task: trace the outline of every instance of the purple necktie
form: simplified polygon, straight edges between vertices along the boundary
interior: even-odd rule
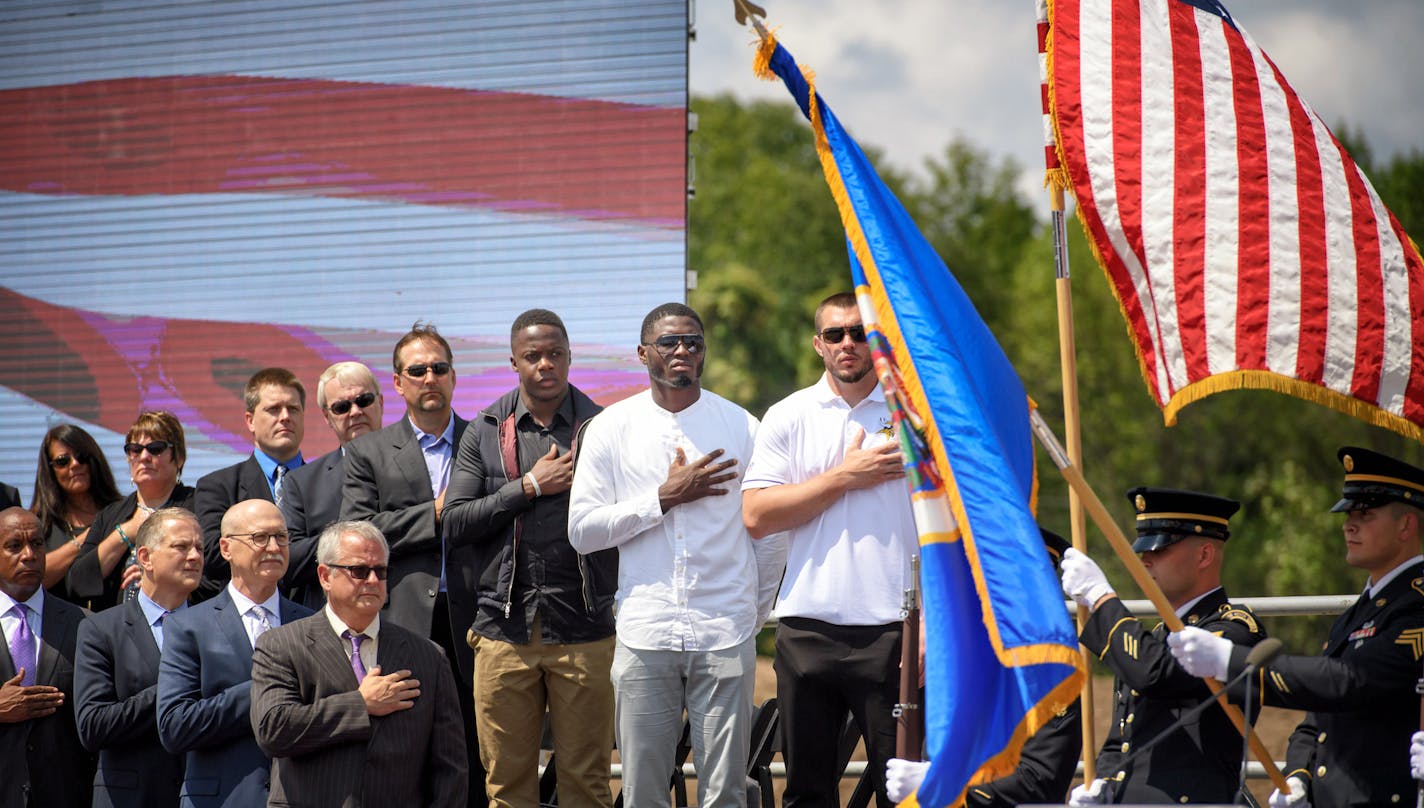
[[[348,639],[351,644],[350,660],[352,669],[359,684],[364,680],[367,671],[361,659],[360,650],[362,643],[369,638],[364,633],[354,634],[349,630],[342,632],[343,638]]]
[[[28,607],[22,603],[16,603],[11,612],[19,616],[19,624],[9,643],[9,649],[12,660],[17,669],[24,669],[23,686],[33,686],[36,680],[37,652],[36,640],[28,624]]]

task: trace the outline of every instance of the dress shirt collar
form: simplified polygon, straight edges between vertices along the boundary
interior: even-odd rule
[[[377,640],[380,630],[380,619],[379,614],[375,616],[370,624],[363,630],[359,632],[345,624],[343,620],[335,614],[330,605],[323,606],[323,611],[331,627],[339,638],[344,632],[349,631],[353,634],[365,634],[369,640]],[[342,643],[349,643],[346,639],[342,637]]]
[[[25,601],[16,601],[4,592],[0,590],[0,615],[8,614],[17,602],[23,602],[34,615],[36,624],[42,623],[44,596],[45,592],[43,587],[39,587],[30,598]]]
[[[1378,582],[1366,585],[1365,592],[1369,597],[1374,597],[1380,592],[1393,580],[1406,570],[1419,563],[1424,562],[1424,555],[1416,555],[1400,564],[1383,576]]]
[[[442,437],[448,446],[454,447],[454,414],[452,410],[445,428],[438,436],[421,430],[407,414],[407,418],[415,436],[423,449],[427,449]]]
[[[1220,585],[1194,598],[1175,611],[1179,618],[1185,618],[1197,604],[1203,599],[1220,590]]]
[[[300,452],[292,458],[285,462],[280,462],[266,454],[259,448],[254,448],[253,455],[263,472],[265,478],[270,486],[274,485],[277,465],[285,466],[289,473],[303,465],[304,461]]]
[[[548,426],[552,427],[560,418],[567,424],[572,424],[574,419],[572,394],[567,391],[565,396],[555,413],[553,422]],[[516,424],[522,423],[524,418],[531,415],[525,403],[523,395],[516,395],[516,404],[513,412]]]
[[[238,591],[234,584],[230,582],[227,589],[240,615],[247,615],[254,605],[260,605]],[[275,591],[270,597],[260,604],[269,612],[269,621],[273,627],[280,625],[280,613],[279,609],[280,593]]]

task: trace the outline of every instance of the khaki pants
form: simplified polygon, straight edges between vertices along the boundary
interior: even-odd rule
[[[547,706],[552,728],[559,805],[564,808],[610,808],[609,768],[613,736],[614,701],[610,673],[615,641],[613,636],[589,643],[543,644],[537,622],[531,626],[531,643],[516,645],[468,633],[467,639],[474,652],[474,709],[481,760],[487,771],[486,784],[490,807],[526,808],[539,805],[538,762],[544,713]]]

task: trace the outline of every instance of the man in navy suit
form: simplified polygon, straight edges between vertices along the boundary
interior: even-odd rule
[[[183,757],[167,753],[160,744],[157,728],[157,685],[164,624],[168,617],[187,608],[187,601],[202,577],[202,534],[195,515],[183,508],[166,508],[152,513],[135,535],[137,560],[141,571],[138,597],[99,613],[80,625],[75,667],[76,718],[81,742],[100,759],[93,792],[95,808],[177,808],[183,771]]]
[[[337,449],[305,464],[287,477],[280,506],[291,537],[291,563],[283,587],[290,598],[311,608],[320,608],[326,599],[317,578],[316,544],[321,531],[339,519],[345,470],[345,447],[353,438],[382,428],[383,400],[379,385],[370,368],[358,362],[347,361],[334,364],[325,370],[317,381],[317,403],[340,445]]]
[[[171,754],[185,754],[185,774],[179,802],[185,808],[258,808],[267,804],[270,762],[255,741],[250,722],[252,648],[256,637],[273,627],[310,615],[312,611],[278,595],[277,588],[288,566],[288,535],[280,512],[273,502],[256,499],[241,502],[229,509],[221,523],[220,553],[233,570],[230,583],[215,597],[172,617],[166,624],[159,670],[157,703],[159,740]]]
[[[205,575],[199,597],[212,597],[231,577],[227,562],[219,552],[222,521],[231,506],[248,499],[260,499],[281,504],[286,475],[303,465],[300,445],[304,435],[305,390],[295,375],[287,369],[274,367],[258,371],[248,381],[244,392],[245,420],[254,440],[254,452],[241,462],[209,473],[198,480],[194,497],[194,507],[204,534]]]
[[[341,520],[371,521],[390,543],[389,601],[382,618],[439,644],[446,652],[458,682],[469,753],[470,807],[487,805],[473,722],[472,682],[458,673],[473,666],[456,662],[472,657],[464,638],[468,625],[452,626],[446,590],[445,549],[441,520],[453,457],[467,423],[452,410],[456,377],[450,345],[433,326],[417,322],[396,344],[393,352],[394,386],[406,403],[407,415],[386,428],[358,438],[346,446]]]
[[[36,516],[21,508],[12,507],[0,512],[0,650],[0,761],[0,806],[20,808],[79,808],[90,805],[88,785],[94,774],[93,759],[80,744],[75,728],[72,698],[76,636],[85,611],[56,597],[47,597],[42,587],[45,567],[45,539]]]

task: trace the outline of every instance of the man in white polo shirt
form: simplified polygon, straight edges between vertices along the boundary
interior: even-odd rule
[[[902,601],[917,540],[900,454],[854,295],[844,292],[825,299],[816,310],[813,346],[827,369],[821,380],[774,405],[765,415],[743,483],[743,520],[754,539],[788,530],[786,571],[777,603],[776,675],[787,776],[785,807],[838,805],[839,777],[837,748],[847,714],[853,716],[866,744],[869,771],[874,775],[878,806],[892,806],[883,781],[886,761],[894,755],[896,722],[891,712],[898,699]]]

